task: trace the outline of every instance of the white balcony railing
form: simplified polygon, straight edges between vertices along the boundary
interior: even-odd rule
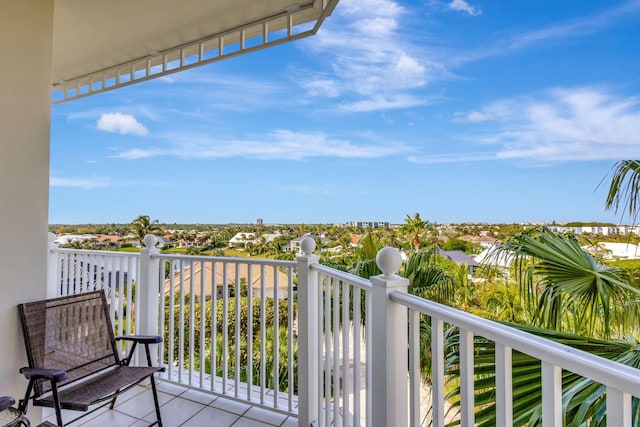
[[[513,425],[512,372],[511,358],[513,349],[541,361],[543,426],[563,425],[562,376],[563,369],[606,386],[607,426],[632,426],[632,398],[640,398],[640,371],[557,343],[408,294],[408,280],[396,275],[401,263],[398,252],[388,247],[379,252],[377,262],[384,275],[363,279],[319,264],[312,238],[302,242],[303,255],[295,261],[260,260],[241,258],[205,257],[159,254],[154,236],[147,236],[140,254],[50,248],[48,290],[50,297],[104,288],[111,302],[112,319],[117,333],[158,333],[164,335],[164,345],[158,347],[157,362],[167,366],[163,379],[298,417],[300,426],[392,426],[445,425],[445,352],[444,324],[460,328],[460,412],[455,416],[463,426],[474,426],[474,335],[495,342],[496,377],[495,388],[497,425]],[[431,375],[430,409],[422,408],[419,335],[420,321],[425,315],[431,320]]]
[[[292,414],[297,406],[294,384],[294,364],[286,362],[294,360],[295,336],[295,320],[294,261],[255,260],[244,258],[210,257],[198,257],[183,255],[162,255],[155,257],[164,275],[160,287],[160,331],[164,333],[166,345],[160,348],[159,358],[167,365],[166,379],[179,383]]]

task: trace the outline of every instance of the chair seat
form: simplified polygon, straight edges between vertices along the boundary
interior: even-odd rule
[[[164,370],[160,367],[117,366],[113,368],[88,379],[75,384],[70,384],[59,391],[60,405],[62,409],[66,409],[87,411],[90,405],[106,400],[114,395],[114,390],[124,389],[126,387],[134,385],[156,372]],[[53,397],[50,393],[49,395],[36,399],[35,404],[39,406],[54,407]]]

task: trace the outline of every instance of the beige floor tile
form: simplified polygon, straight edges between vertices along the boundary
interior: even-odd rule
[[[217,397],[211,394],[196,390],[189,389],[180,395],[180,398],[186,399],[200,403],[206,405],[208,405],[214,401]]]
[[[81,424],[84,427],[97,427],[114,426],[122,427],[129,426],[136,422],[136,418],[134,418],[119,412],[116,410],[110,410],[88,421],[87,423]]]
[[[234,423],[232,427],[273,427],[273,425],[265,423],[255,420],[247,418],[241,418],[235,423]]]
[[[290,416],[285,421],[281,426],[284,427],[298,427],[298,419]]]
[[[161,413],[163,425],[168,426],[180,426],[189,419],[199,413],[206,406],[199,403],[180,398],[175,398],[170,401],[161,407]],[[144,417],[145,420],[151,422],[155,421],[155,412]]]
[[[264,422],[269,424],[278,426],[282,424],[285,420],[287,416],[283,414],[267,410],[267,409],[256,407],[251,407],[248,411],[243,414],[243,417],[248,418],[255,420]]]
[[[148,390],[143,393],[137,395],[128,400],[117,405],[116,409],[121,412],[136,418],[142,418],[151,413],[155,413],[152,390]],[[161,407],[171,400],[175,398],[175,396],[162,392],[158,392],[158,398],[161,408],[161,414],[165,414]]]
[[[208,427],[212,426],[221,427],[230,427],[239,419],[238,415],[215,408],[209,407],[205,407],[205,408],[181,426],[184,427]]]
[[[221,397],[213,401],[210,406],[230,412],[241,415],[245,413],[251,406],[248,404],[236,401]]]

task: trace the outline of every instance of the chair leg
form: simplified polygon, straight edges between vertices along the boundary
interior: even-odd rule
[[[61,407],[56,383],[52,381],[51,384],[51,390],[55,408],[57,425],[60,427],[64,426],[62,419],[61,411]]]
[[[162,423],[160,411],[159,406],[159,404],[154,376],[152,374],[150,377],[155,407],[155,410],[157,418],[157,426],[162,427]]]
[[[110,410],[114,409],[115,403],[116,405],[116,400],[120,392],[119,388],[116,392],[116,393],[110,403],[109,408]]]

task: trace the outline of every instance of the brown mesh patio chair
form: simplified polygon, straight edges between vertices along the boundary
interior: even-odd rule
[[[29,366],[20,370],[29,381],[25,397],[21,402],[20,408],[25,414],[30,398],[33,405],[55,408],[57,425],[63,426],[61,409],[88,411],[90,406],[102,404],[87,413],[69,421],[73,422],[106,405],[113,409],[117,396],[146,379],[150,380],[155,405],[156,421],[150,425],[162,425],[155,383],[153,374],[165,368],[152,367],[149,345],[160,343],[162,337],[137,335],[115,338],[104,291],[98,291],[18,305],[28,358]],[[147,366],[129,366],[138,343],[145,345]],[[116,340],[128,340],[133,343],[127,357],[121,358],[116,347]]]

